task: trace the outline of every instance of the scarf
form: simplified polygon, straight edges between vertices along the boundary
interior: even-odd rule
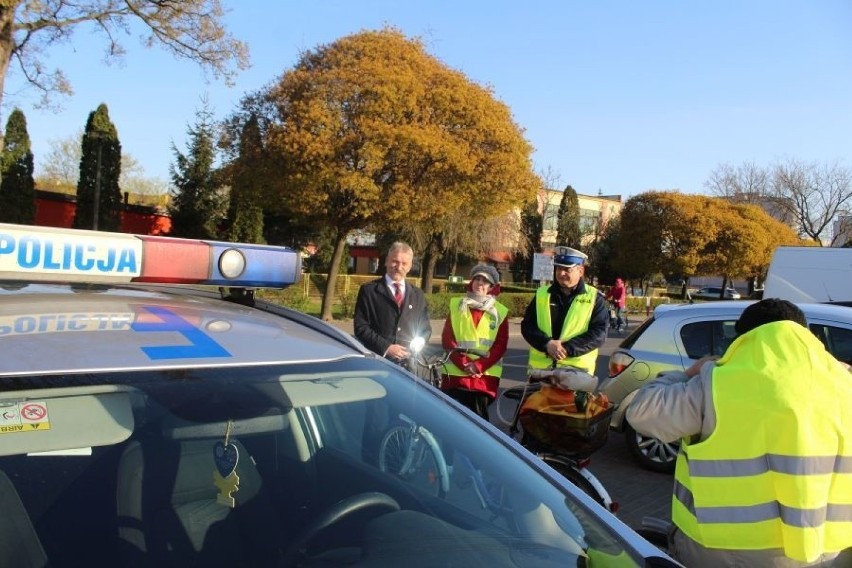
[[[498,313],[495,306],[496,300],[494,296],[488,295],[478,295],[471,291],[469,291],[460,303],[459,308],[462,312],[466,309],[474,309],[486,312],[491,315],[494,320],[498,321]]]

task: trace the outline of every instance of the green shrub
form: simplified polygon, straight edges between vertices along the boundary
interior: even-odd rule
[[[627,298],[626,305],[627,310],[632,313],[639,313],[644,314],[647,310],[646,297],[635,297],[631,296]],[[669,297],[655,297],[650,297],[650,310],[652,311],[661,304],[673,303]]]
[[[508,308],[509,312],[508,317],[523,317],[524,314],[529,304],[534,299],[534,293],[526,292],[522,293],[502,293],[497,299]]]
[[[449,314],[449,304],[451,298],[460,296],[459,294],[444,293],[434,294],[426,297],[430,319],[446,319]]]
[[[533,298],[533,294],[528,293],[502,293],[497,299],[509,309],[508,317],[522,317],[528,305]],[[449,303],[452,298],[462,296],[462,294],[443,293],[427,296],[427,301],[430,317],[432,319],[445,319],[449,314]]]
[[[338,300],[340,304],[340,317],[347,319],[354,317],[355,305],[357,297],[357,293],[353,293],[342,293],[338,295]]]
[[[301,312],[308,313],[311,304],[310,299],[306,296],[301,288],[297,286],[293,286],[282,290],[261,289],[257,293],[258,298],[274,303],[288,307]]]

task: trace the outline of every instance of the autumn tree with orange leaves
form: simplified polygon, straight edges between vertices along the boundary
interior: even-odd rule
[[[421,40],[408,38],[397,30],[389,28],[347,36],[304,53],[296,65],[262,93],[263,107],[272,111],[264,126],[266,151],[276,174],[267,206],[333,232],[334,250],[320,317],[330,320],[336,280],[347,237],[354,229],[384,230],[430,228],[424,243],[432,243],[459,211],[467,211],[472,218],[500,216],[534,195],[537,179],[531,168],[531,147],[513,121],[508,107],[496,100],[490,90],[474,83],[426,52]]]
[[[674,192],[651,191],[630,198],[622,209],[616,241],[616,262],[627,277],[643,279],[657,273],[682,276],[687,279],[693,276],[723,276],[726,285],[727,280],[765,274],[773,252],[780,245],[802,244],[793,229],[772,217],[757,206],[734,204],[724,199]]]

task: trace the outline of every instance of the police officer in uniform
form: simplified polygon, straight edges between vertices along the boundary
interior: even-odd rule
[[[598,350],[608,336],[609,316],[604,295],[584,281],[585,263],[588,257],[582,252],[570,247],[560,246],[555,248],[554,261],[554,283],[548,287],[540,287],[526,310],[521,326],[522,335],[531,346],[528,365],[532,369],[573,366],[594,375]]]

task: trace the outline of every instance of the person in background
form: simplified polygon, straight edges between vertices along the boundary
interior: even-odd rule
[[[586,254],[570,247],[560,246],[555,248],[554,261],[554,283],[548,287],[540,287],[526,310],[521,326],[522,335],[531,347],[528,364],[531,369],[544,369],[553,367],[574,366],[594,375],[599,348],[606,340],[609,324],[609,315],[604,295],[584,281]]]
[[[408,345],[414,337],[423,337],[427,342],[431,335],[431,327],[425,295],[419,288],[406,283],[405,278],[412,267],[413,259],[413,251],[407,243],[395,242],[388,250],[385,263],[386,273],[383,277],[365,284],[359,288],[354,315],[354,336],[369,349],[380,355],[398,363],[405,361],[410,355]]]
[[[627,292],[623,280],[620,278],[616,278],[614,286],[606,293],[606,298],[611,301],[615,309],[615,327],[616,331],[621,331],[622,327],[626,327],[624,320],[624,313],[626,305],[626,300]]]
[[[737,337],[719,360],[704,356],[683,372],[664,373],[641,388],[625,413],[627,419],[637,432],[669,442],[681,439],[675,474],[670,551],[685,566],[750,567],[852,566],[848,548],[852,546],[852,426],[848,418],[852,400],[849,368],[835,359],[809,330],[804,314],[793,303],[770,297],[745,308],[735,326]]]
[[[441,387],[447,394],[485,419],[489,420],[488,407],[497,396],[500,378],[502,374],[502,359],[508,346],[508,309],[495,298],[500,294],[499,273],[492,265],[478,264],[473,267],[467,293],[464,297],[450,299],[449,315],[445,322],[442,335],[442,347],[446,350],[459,347],[485,352],[484,356],[454,352],[446,365]]]

